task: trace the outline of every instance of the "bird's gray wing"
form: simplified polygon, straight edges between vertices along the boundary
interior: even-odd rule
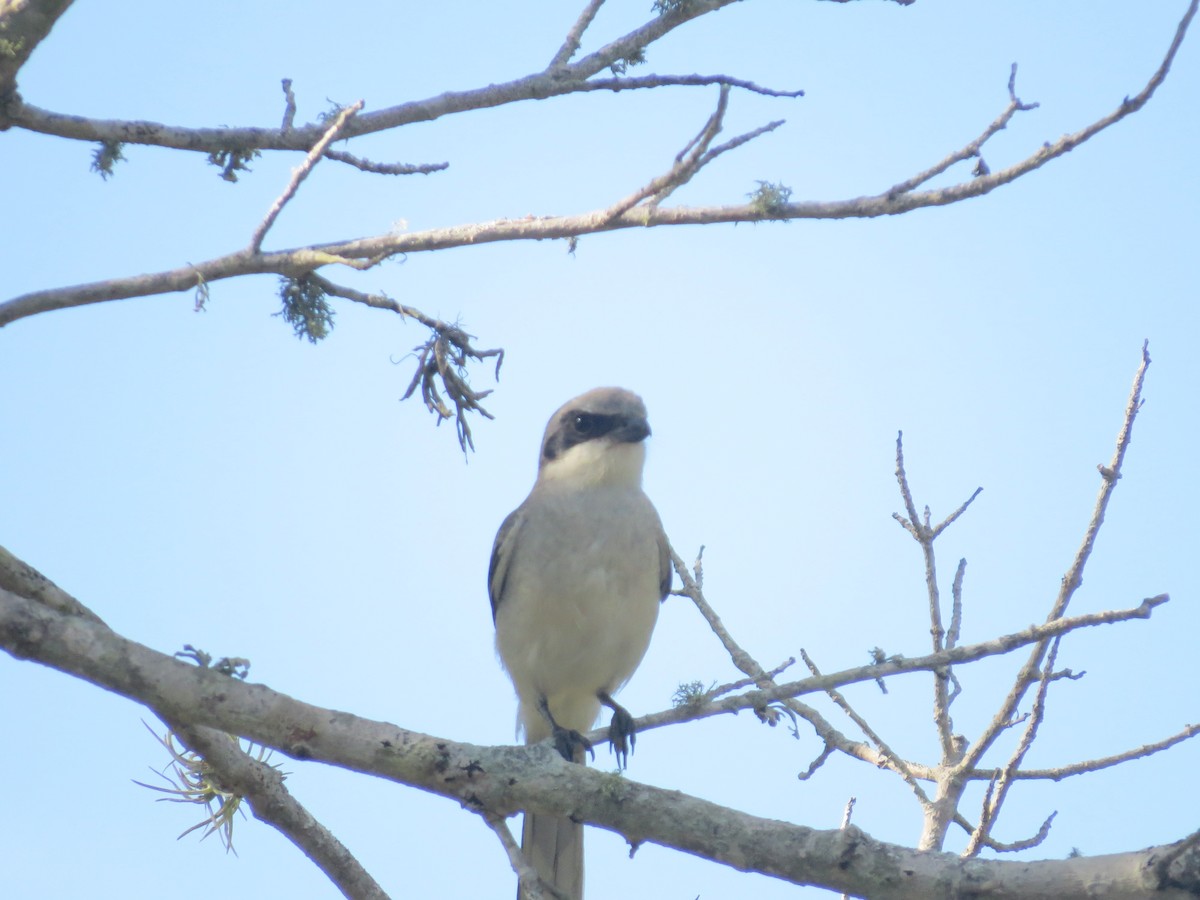
[[[495,537],[488,573],[488,586],[492,612],[494,621],[500,604],[503,600],[505,583],[512,557],[517,535],[525,521],[524,508],[523,504],[506,517]]]
[[[660,573],[660,601],[664,601],[670,592],[673,580],[673,567],[669,543],[665,533],[660,526],[658,537],[658,542]]]

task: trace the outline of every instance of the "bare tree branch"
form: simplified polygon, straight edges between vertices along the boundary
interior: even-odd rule
[[[1040,105],[1036,103],[1026,104],[1021,102],[1015,93],[1015,82],[1017,66],[1014,62],[1010,71],[1008,86],[1010,101],[1007,108],[974,140],[961,149],[952,153],[928,169],[892,187],[889,193],[895,195],[908,192],[943,173],[956,164],[971,158],[978,158],[976,174],[981,175],[989,174],[980,154],[983,145],[1001,130],[1005,129],[1012,118],[1017,112],[1033,110]]]
[[[1136,372],[1112,460],[1107,467],[1101,465],[1102,484],[1082,542],[1062,582],[1059,592],[1046,621],[1061,620],[1071,599],[1081,583],[1084,568],[1094,546],[1109,500],[1116,485],[1129,443],[1133,424],[1142,402],[1141,393],[1146,371],[1150,363],[1147,343],[1143,343],[1141,362]],[[1034,646],[992,722],[962,760],[962,769],[977,767],[978,761],[1014,717],[1019,704],[1031,685],[1041,680],[1037,674],[1050,645],[1049,639],[1039,642]]]
[[[729,88],[723,85],[720,90],[716,109],[700,132],[677,155],[671,169],[638,190],[609,207],[599,214],[602,221],[611,221],[623,215],[631,209],[648,200],[647,208],[655,208],[674,191],[686,183],[705,165],[723,153],[779,126],[781,121],[774,122],[733,139],[715,148],[710,148],[712,142],[721,130],[728,104]]]
[[[1061,637],[1051,641],[1031,710],[1020,739],[1008,761],[990,782],[982,805],[979,822],[969,838],[963,856],[976,856],[984,846],[984,840],[991,837],[991,829],[1005,801],[1012,782],[1012,775],[1017,770],[1030,749],[1045,716],[1046,695],[1051,682]],[[1044,828],[1049,828],[1052,817],[1046,821]]]
[[[1051,826],[1058,813],[1053,811],[1043,822],[1035,834],[1027,838],[1009,842],[1000,842],[990,835],[981,836],[981,842],[983,846],[996,852],[1020,852],[1040,845],[1048,837]],[[961,824],[968,833],[973,833],[974,829],[962,819],[961,823],[956,816],[956,823]]]
[[[942,620],[942,608],[937,576],[934,542],[941,533],[961,516],[982,491],[980,486],[950,515],[935,527],[930,524],[930,509],[925,507],[923,518],[918,515],[904,465],[902,435],[900,431],[896,441],[896,476],[908,518],[893,512],[893,517],[906,529],[921,546],[925,570],[926,590],[929,601],[930,631],[933,652],[937,652],[956,643],[961,622],[961,578],[966,562],[960,562],[955,581],[955,595],[949,641]],[[952,731],[952,722],[949,712],[951,701],[949,687],[952,674],[948,668],[935,672],[933,716],[940,742],[943,764],[952,766],[957,760],[958,752]]]
[[[485,812],[481,816],[497,837],[505,851],[514,872],[518,877],[518,897],[522,900],[544,900],[546,895],[536,871],[526,858],[520,847],[512,835],[503,816]]]
[[[466,368],[471,361],[481,362],[489,358],[496,358],[495,375],[497,379],[504,356],[503,349],[478,350],[471,343],[473,337],[458,326],[427,315],[419,310],[397,302],[384,294],[369,294],[340,285],[313,273],[305,278],[325,293],[377,308],[390,310],[404,317],[414,319],[432,331],[430,338],[412,351],[417,360],[416,370],[402,399],[407,399],[420,389],[422,399],[428,409],[438,417],[438,423],[454,417],[459,444],[464,451],[474,447],[467,415],[477,413],[489,419],[493,417],[480,403],[492,390],[474,391],[468,382]],[[443,392],[454,408],[453,413],[443,398]]]
[[[708,704],[667,710],[637,719],[635,724],[639,731],[692,720],[757,708],[773,702],[888,677],[903,673],[925,672],[999,655],[1081,629],[1150,617],[1154,609],[1170,600],[1169,595],[1164,594],[1144,599],[1137,607],[1061,618],[988,640],[947,649],[934,653],[914,657],[892,656],[881,662],[811,677],[712,701]],[[603,740],[603,730],[585,736]]]
[[[75,598],[64,591],[38,571],[13,555],[3,547],[0,547],[0,588],[31,599],[38,603],[65,615],[78,616],[97,623],[102,623],[100,617],[86,607]]]
[[[346,896],[358,900],[387,900],[387,894],[340,841],[309,813],[288,791],[279,772],[271,766],[256,760],[241,750],[225,733],[211,728],[179,722],[168,722],[172,732],[218,770],[223,784],[247,801],[256,818],[276,829],[301,850]]]
[[[350,119],[363,108],[363,100],[359,101],[341,110],[334,118],[325,133],[309,151],[301,164],[293,170],[292,177],[283,192],[275,201],[263,220],[253,234],[249,246],[249,251],[255,254],[259,253],[266,234],[288,201],[294,196],[300,185],[325,152],[327,147],[334,141],[345,128]]]
[[[576,215],[510,219],[301,247],[263,255],[242,251],[173,270],[35,292],[0,303],[0,326],[37,313],[119,299],[195,289],[198,279],[205,284],[232,277],[269,272],[293,277],[326,265],[500,241],[562,239],[624,228],[821,218],[868,218],[906,213],[914,209],[945,205],[984,195],[1054,160],[1144,106],[1165,78],[1200,2],[1192,0],[1157,71],[1135,97],[1125,99],[1113,112],[1073,134],[1066,135],[1010,167],[943,188],[923,191],[890,189],[879,195],[828,202],[779,202],[766,208],[760,203],[707,207],[673,207],[639,204],[614,217],[605,209]],[[315,125],[291,130],[285,135],[275,129],[183,130],[167,135],[156,123],[109,123],[115,127],[102,130],[72,118],[69,127],[79,132],[64,135],[97,141],[124,142],[134,133],[153,143],[195,149],[262,148],[308,150],[324,131]],[[564,92],[561,70],[471,92],[452,93],[376,113],[358,115],[346,129],[348,137],[416,121],[426,121],[463,109],[488,107],[524,97],[544,97]],[[724,6],[733,0],[693,0],[567,68],[583,79],[691,18]]]
[[[935,896],[976,896],[984,883],[991,898],[1086,898],[1101,878],[1110,898],[1143,898],[1152,891],[1165,900],[1184,900],[1200,887],[1196,846],[1188,842],[1131,853],[1061,860],[1009,862],[959,858],[945,853],[922,853],[879,842],[854,827],[825,831],[755,817],[695,798],[563,761],[549,746],[492,748],[454,742],[306,704],[256,684],[249,684],[161,655],[81,617],[65,615],[6,590],[0,590],[0,643],[15,657],[35,659],[143,703],[169,718],[241,735],[298,759],[322,761],[421,788],[499,817],[523,808],[565,816],[621,833],[633,841],[648,841],[795,883],[816,885],[854,895],[905,900]],[[1164,854],[1171,856],[1171,867],[1155,867]]]
[[[349,897],[373,900],[387,896],[350,852],[293,797],[284,785],[282,775],[273,767],[254,759],[240,749],[227,733],[188,720],[163,717],[173,733],[204,758],[219,775],[222,784],[248,802],[255,817],[277,829],[304,853]],[[70,618],[90,623],[100,635],[115,635],[97,615],[75,598],[59,588],[42,574],[0,547],[0,590],[25,598],[43,608]]]
[[[647,46],[692,19],[728,5],[735,0],[694,0],[673,12],[660,15],[576,63],[557,66],[504,83],[463,91],[452,91],[357,116],[343,136],[353,138],[458,113],[591,90],[615,90],[720,83],[742,86],[722,76],[665,76],[592,86],[588,79],[617,62],[641,54]],[[55,113],[15,99],[9,111],[10,124],[27,130],[85,141],[150,145],[200,152],[271,150],[308,151],[326,130],[323,123],[311,123],[298,127],[189,128],[148,121],[105,120]]]
[[[568,32],[563,43],[555,54],[547,68],[552,70],[565,66],[580,48],[583,34],[590,25],[605,0],[590,0]]]
[[[283,78],[281,82],[282,89],[285,95],[285,110],[281,126],[281,131],[286,132],[292,130],[297,109],[295,94],[292,89],[293,81],[289,78]]]
[[[635,77],[618,77],[603,79],[591,79],[579,87],[578,92],[587,92],[607,90],[615,92],[633,89],[647,89],[672,86],[704,86],[717,85],[724,88],[738,88],[758,95],[780,98],[797,98],[805,96],[805,90],[784,90],[768,88],[751,81],[721,74],[709,75],[650,75]]]
[[[323,156],[344,163],[367,173],[392,175],[429,174],[449,168],[449,162],[422,164],[385,163],[377,162],[339,150],[327,149]]]
[[[853,721],[888,760],[892,769],[897,772],[910,787],[923,810],[929,806],[929,797],[918,782],[917,777],[904,759],[891,748],[888,744],[852,707],[840,691],[830,687],[826,692],[832,701]],[[820,677],[821,673],[806,652],[802,651],[802,657],[813,676]],[[844,827],[848,824],[849,814],[852,806],[848,805]]]
[[[1177,744],[1200,735],[1200,724],[1190,724],[1175,734],[1161,740],[1145,744],[1120,753],[1104,757],[1047,769],[1027,769],[1014,771],[1010,777],[1014,780],[1046,780],[1059,781],[1066,778],[1089,773],[1112,767],[1133,760],[1147,757],[1167,749]],[[964,773],[966,777],[977,779],[987,779],[997,776],[1000,769],[977,769]]]
[[[209,153],[224,151],[308,151],[327,129],[321,121],[288,128],[254,127],[194,128],[143,120],[106,120],[56,113],[15,99],[11,104],[10,125],[30,131],[87,142],[157,146],[171,149]],[[803,96],[803,90],[775,90],[726,75],[650,75],[638,77],[585,80],[542,72],[501,84],[460,92],[452,92],[358,115],[342,137],[351,139],[464,112],[493,108],[516,102],[598,91],[646,90],[664,87],[723,85],[741,88],[753,93],[785,98]],[[384,170],[386,174],[426,173],[446,168],[446,164],[398,166]],[[349,163],[349,154],[326,153],[332,158]],[[355,165],[369,172],[372,168]]]
[[[41,41],[47,36],[60,16],[70,7],[72,0],[5,0],[0,5],[0,131],[5,130],[13,124],[9,117],[11,109],[20,107],[20,98],[16,94],[17,74]]]

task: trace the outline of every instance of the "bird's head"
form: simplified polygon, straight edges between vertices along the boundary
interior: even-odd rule
[[[644,403],[638,395],[625,389],[608,387],[593,389],[567,402],[550,419],[543,438],[539,463],[539,480],[550,481],[569,480],[583,484],[619,484],[640,485],[645,454],[644,440],[651,434]]]

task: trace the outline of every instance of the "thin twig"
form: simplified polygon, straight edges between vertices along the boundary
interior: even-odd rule
[[[878,749],[887,761],[887,767],[898,773],[909,786],[923,809],[929,806],[929,797],[918,782],[907,761],[894,751],[882,737],[852,707],[841,692],[834,688],[830,688],[825,691],[830,698],[860,729]],[[801,654],[804,662],[815,677],[820,677],[821,673],[807,653],[802,650]]]
[[[1048,769],[1031,769],[1015,771],[1010,777],[1014,780],[1046,780],[1059,781],[1066,778],[1089,773],[1112,767],[1132,760],[1144,758],[1165,750],[1177,744],[1200,735],[1200,724],[1193,724],[1166,738],[1108,756]],[[963,773],[965,777],[976,779],[991,778],[999,769],[977,769]]]
[[[913,672],[925,672],[999,655],[1084,628],[1150,618],[1156,608],[1169,601],[1169,595],[1161,594],[1144,600],[1136,607],[1065,617],[977,643],[962,645],[936,653],[913,657],[893,656],[879,663],[856,667],[723,698],[709,704],[671,709],[639,718],[636,723],[638,731],[750,709],[770,703],[856,684]],[[713,613],[717,634],[727,633],[717,614]],[[733,648],[731,656],[745,654],[732,638],[728,639]]]
[[[997,776],[989,783],[989,789],[983,803],[979,822],[970,836],[962,855],[966,858],[977,856],[982,848],[984,838],[990,837],[991,829],[999,814],[1011,786],[1013,773],[1017,771],[1036,738],[1040,725],[1044,721],[1046,697],[1061,640],[1061,636],[1052,641],[1042,669],[1042,676],[1039,681],[1033,704],[1020,740],[1005,766],[998,770]]]
[[[856,797],[851,796],[848,800],[844,809],[840,828],[843,832],[850,827],[854,807],[856,803]],[[850,900],[850,895],[847,893],[842,893],[842,900]]]
[[[736,681],[716,686],[705,692],[705,699],[710,700],[724,695],[756,684],[756,678],[747,677]],[[795,664],[795,658],[792,657],[765,673],[770,680],[775,680],[778,675]]]
[[[286,132],[291,131],[294,127],[294,121],[297,109],[295,94],[292,89],[293,81],[289,78],[283,78],[281,84],[285,97],[285,109],[281,125],[281,131]]]
[[[1030,837],[1009,842],[1000,842],[990,835],[986,835],[981,838],[982,847],[998,852],[1020,852],[1040,845],[1048,836],[1052,824],[1058,812],[1051,812],[1043,822],[1036,833]],[[955,815],[954,822],[970,835],[976,830],[962,815]]]
[[[1133,424],[1141,405],[1141,393],[1146,371],[1151,361],[1148,352],[1148,341],[1142,347],[1141,360],[1135,375],[1113,456],[1108,466],[1101,466],[1101,487],[1082,542],[1062,580],[1059,592],[1047,617],[1048,623],[1061,619],[1080,584],[1085,566],[1094,546],[1109,501],[1121,473],[1121,469],[1130,440]],[[982,756],[1014,717],[1018,706],[1031,685],[1039,681],[1038,671],[1050,645],[1050,637],[1035,644],[991,723],[960,762],[960,769],[976,768]]]
[[[966,565],[966,559],[962,558],[959,562],[952,584],[952,603],[951,622],[947,632],[945,644],[947,648],[952,648],[957,645],[961,634],[962,616],[962,588]]]
[[[590,0],[568,32],[561,46],[552,59],[546,70],[552,71],[562,67],[571,59],[578,50],[581,44],[583,34],[589,26],[605,0]]]
[[[313,145],[300,165],[293,169],[291,180],[282,193],[275,201],[251,238],[249,249],[252,254],[258,254],[266,234],[287,202],[294,196],[300,185],[321,158],[327,148],[345,128],[350,119],[363,108],[364,101],[360,100],[341,110],[319,140]]]
[[[428,340],[414,348],[412,354],[418,359],[414,374],[401,400],[409,399],[420,388],[423,403],[437,416],[438,423],[454,417],[457,437],[464,454],[474,447],[468,416],[473,412],[491,420],[492,414],[480,404],[492,391],[476,391],[471,387],[467,372],[468,363],[496,358],[495,375],[497,380],[504,357],[503,348],[480,350],[472,345],[473,336],[457,325],[443,321],[396,301],[384,294],[365,293],[333,282],[315,273],[304,276],[324,292],[375,308],[386,309],[419,322],[430,330],[431,334]],[[452,412],[446,400],[455,407]]]
[[[326,158],[341,162],[368,173],[394,175],[428,174],[449,169],[449,162],[421,164],[389,163],[380,163],[342,151],[327,149],[324,154]]]
[[[644,201],[647,209],[654,209],[673,192],[688,182],[706,165],[718,156],[782,125],[782,120],[771,123],[737,137],[715,148],[710,145],[721,130],[728,104],[729,88],[723,85],[720,90],[716,109],[696,136],[691,139],[677,155],[671,169],[628,196],[618,201],[597,215],[600,222],[609,222],[619,218]]]
[[[717,710],[730,712],[748,708],[762,714],[774,700],[783,703],[788,712],[809,722],[827,746],[832,746],[844,753],[875,765],[886,765],[886,759],[874,748],[867,744],[850,740],[814,708],[780,691],[780,696],[758,702],[745,702],[748,695],[741,695],[689,705],[686,709],[677,708],[672,714],[678,722],[704,716],[689,714],[695,710],[706,710],[705,715],[717,714]],[[736,667],[748,676],[758,689],[753,694],[761,696],[769,696],[780,690],[774,679],[775,672],[768,672],[738,644],[704,596],[702,586],[702,548],[692,573],[677,553],[670,548],[672,563],[682,582],[681,594],[691,600],[720,641]],[[666,725],[661,713],[638,720],[639,730],[643,723],[659,722]],[[809,775],[822,762],[823,758],[810,767]]]
[[[919,517],[908,480],[904,462],[902,432],[899,431],[896,442],[896,477],[908,518],[893,513],[893,517],[907,530],[920,545],[924,561],[932,646],[934,654],[951,645],[944,643],[946,637],[938,582],[934,541],[964,513],[981,492],[983,488],[977,488],[966,501],[936,526],[930,525],[930,509],[925,507],[923,517]],[[951,682],[952,672],[948,669],[934,671],[933,717],[937,729],[943,762],[948,765],[957,759],[958,750],[954,739],[952,719],[949,712],[952,696],[948,686]],[[961,619],[961,599],[959,595],[952,609],[952,627],[957,641],[956,618]],[[960,563],[956,579],[956,593],[961,594],[961,576],[964,564]]]
[[[979,158],[980,173],[986,174],[986,167],[983,163],[980,152],[984,144],[1000,131],[1006,128],[1009,122],[1017,112],[1034,110],[1040,105],[1036,103],[1027,104],[1021,102],[1015,93],[1015,81],[1017,66],[1014,62],[1011,67],[1008,83],[1009,103],[1004,111],[975,139],[959,150],[950,154],[930,168],[911,177],[893,186],[888,193],[893,196],[909,192],[947,170],[957,163],[972,158]]]
[[[970,497],[940,523],[932,528],[931,533],[931,538],[936,538],[948,527],[956,521],[967,509],[982,492],[983,487],[977,487]]]
[[[751,93],[769,97],[794,99],[806,96],[803,89],[786,90],[769,88],[748,80],[722,74],[704,75],[656,75],[624,76],[609,78],[592,78],[579,87],[579,92],[638,90],[677,86],[698,86],[719,85],[723,87],[738,88]]]
[[[510,832],[504,817],[492,813],[484,812],[480,816],[497,837],[505,851],[514,872],[518,877],[518,895],[521,900],[544,900],[546,894],[542,889],[542,883],[538,877],[537,872],[529,862]]]
[[[851,796],[848,800],[843,812],[843,816],[840,827],[843,831],[850,826],[854,807],[856,803],[856,797]]]
[[[798,773],[797,780],[802,781],[810,779],[816,772],[829,758],[837,748],[833,743],[826,742],[823,747],[822,751],[810,763],[803,772]]]

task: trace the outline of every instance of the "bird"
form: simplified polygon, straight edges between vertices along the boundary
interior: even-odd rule
[[[494,541],[488,579],[498,655],[514,686],[518,701],[518,726],[528,745],[550,738],[566,760],[582,763],[591,746],[581,734],[593,726],[603,704],[613,712],[609,736],[619,766],[624,768],[635,737],[633,718],[612,696],[630,679],[647,651],[661,604],[672,587],[671,552],[659,515],[641,487],[647,439],[651,433],[645,406],[638,394],[618,387],[595,388],[565,403],[552,415],[543,434],[536,481],[528,497],[503,521]],[[567,818],[525,812],[522,849],[541,880],[572,900],[581,900],[583,889],[583,826]]]

